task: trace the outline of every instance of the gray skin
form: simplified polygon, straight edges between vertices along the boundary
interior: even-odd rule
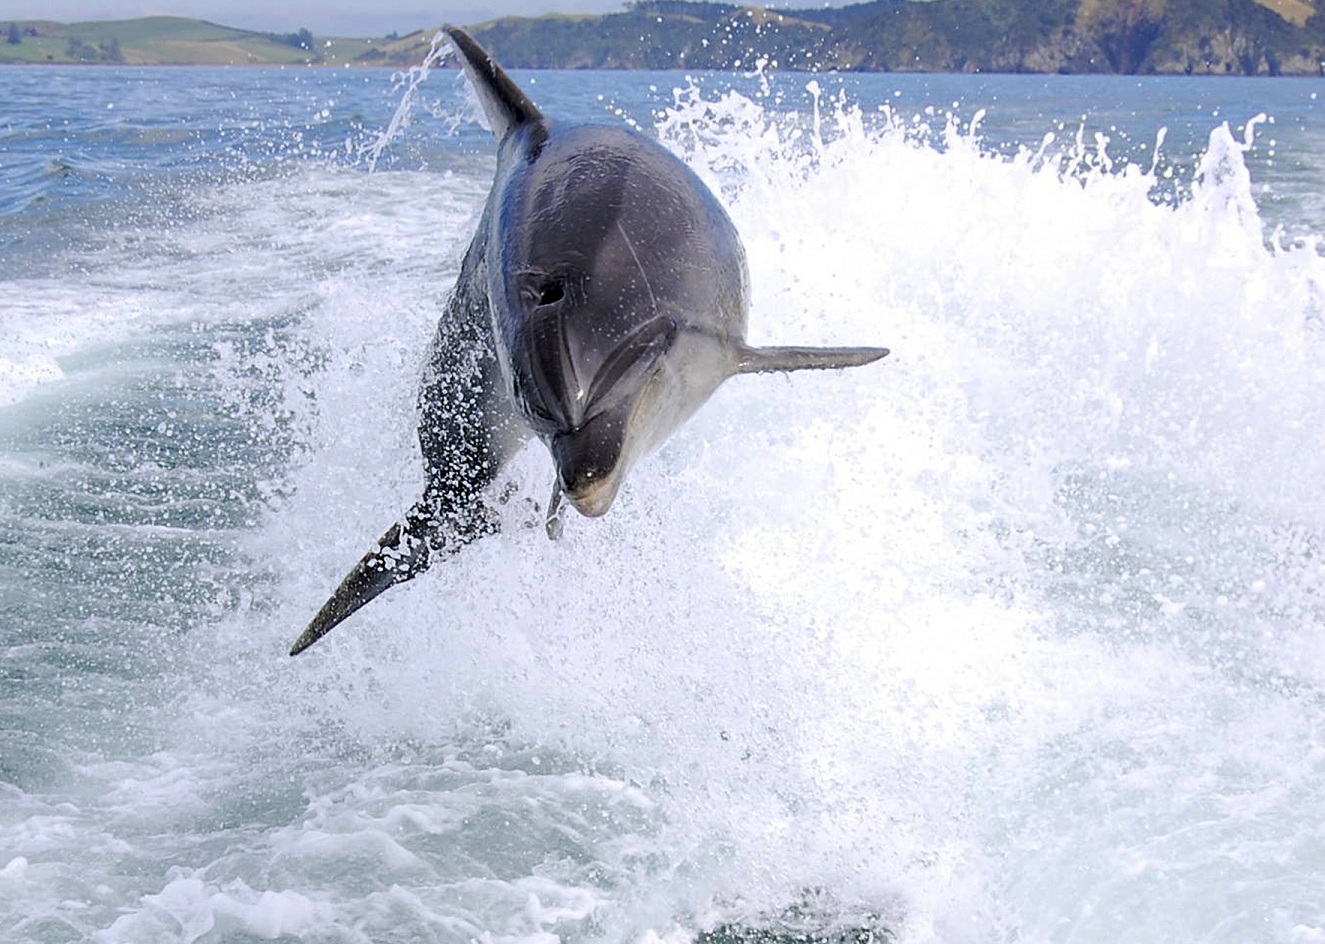
[[[297,655],[368,601],[498,527],[483,493],[531,432],[547,445],[557,472],[546,527],[556,537],[562,495],[581,514],[592,517],[608,512],[629,469],[695,412],[726,379],[739,373],[862,366],[888,354],[881,348],[751,348],[744,341],[748,317],[748,276],[743,248],[727,213],[693,172],[657,142],[624,127],[556,124],[547,120],[486,53],[462,30],[447,27],[448,34],[499,142],[497,173],[475,236],[464,257],[456,286],[439,322],[419,396],[419,435],[426,472],[425,495],[353,569],[291,648]]]

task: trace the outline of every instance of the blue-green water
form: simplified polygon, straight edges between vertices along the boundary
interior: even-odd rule
[[[434,73],[415,91],[410,121],[369,173],[366,154],[401,102],[390,73],[373,71],[0,68],[0,938],[6,941],[685,942],[722,927],[825,936],[866,928],[904,942],[1325,941],[1325,528],[1322,357],[1325,119],[1315,80],[518,73],[549,115],[640,124],[673,145],[724,196],[751,256],[755,343],[885,343],[895,352],[883,366],[833,375],[735,380],[636,473],[607,519],[570,519],[562,542],[549,544],[529,503],[546,497],[551,468],[537,443],[517,457],[502,532],[373,604],[301,659],[284,651],[352,562],[419,492],[412,403],[423,352],[486,193],[494,147],[453,73]]]

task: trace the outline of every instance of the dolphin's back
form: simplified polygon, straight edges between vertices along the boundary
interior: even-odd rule
[[[622,337],[649,317],[669,317],[683,327],[696,327],[739,340],[744,334],[748,312],[746,262],[740,239],[728,215],[691,169],[657,142],[626,128],[595,125],[551,126],[535,157],[518,165],[498,186],[497,203],[505,217],[498,241],[489,247],[490,284],[494,298],[504,298],[497,310],[520,313],[519,294],[539,287],[525,284],[531,274],[558,283],[557,291],[595,296],[594,317],[599,329]]]

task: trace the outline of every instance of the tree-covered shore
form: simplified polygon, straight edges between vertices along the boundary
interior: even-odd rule
[[[1308,0],[879,0],[837,8],[781,9],[681,0],[641,0],[622,12],[600,15],[509,17],[470,26],[473,35],[512,68],[693,69],[773,69],[819,71],[993,72],[1137,74],[1322,75],[1325,61],[1325,22]],[[317,37],[306,30],[287,35],[257,33],[171,16],[73,25],[21,20],[7,25],[8,41],[0,44],[0,62],[103,62],[131,64],[301,64],[405,66],[421,62],[435,29],[422,29],[407,36],[359,39]]]

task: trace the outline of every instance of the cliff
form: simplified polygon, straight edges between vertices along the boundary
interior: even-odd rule
[[[936,0],[921,3],[904,0],[882,0],[834,9],[772,9],[672,0],[643,0],[622,13],[596,17],[505,18],[473,27],[474,36],[512,67],[749,69],[762,59],[772,68],[816,70],[1158,74],[1320,75],[1325,54],[1325,24],[1306,0]]]

